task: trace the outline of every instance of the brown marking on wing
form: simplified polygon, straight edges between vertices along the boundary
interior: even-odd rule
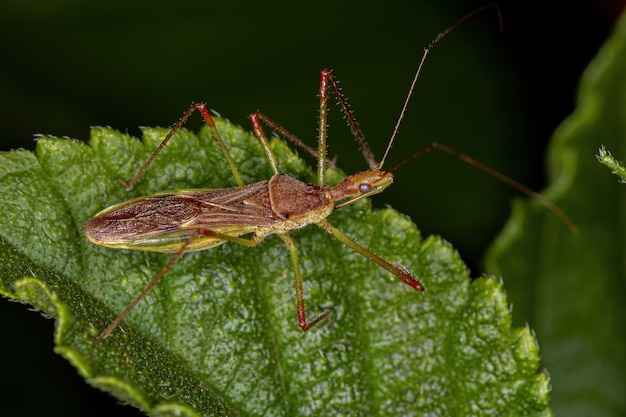
[[[270,208],[246,204],[244,201],[259,194],[267,193],[267,181],[244,186],[225,189],[205,190],[182,190],[175,193],[163,193],[131,200],[105,209],[85,224],[83,229],[85,234],[94,242],[118,242],[169,234],[188,229],[228,226],[238,227],[272,225],[282,220]]]

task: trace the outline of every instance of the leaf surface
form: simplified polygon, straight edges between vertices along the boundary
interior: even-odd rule
[[[494,415],[550,415],[548,404],[549,384],[547,374],[540,372],[537,343],[528,327],[512,329],[509,306],[500,283],[494,278],[479,278],[471,284],[467,269],[451,246],[435,236],[424,240],[410,220],[391,209],[372,211],[367,201],[334,212],[329,221],[388,261],[400,263],[419,276],[428,290],[420,294],[312,225],[294,233],[305,281],[305,299],[309,317],[330,308],[333,326],[320,326],[305,334],[297,326],[293,277],[288,252],[282,241],[273,235],[253,249],[228,244],[183,256],[107,340],[96,342],[97,334],[126,307],[168,260],[169,255],[104,248],[89,243],[80,231],[83,223],[102,209],[125,200],[165,190],[205,187],[223,188],[236,185],[208,130],[203,129],[198,136],[186,131],[179,132],[133,190],[127,193],[115,179],[132,177],[168,130],[144,128],[143,143],[107,128],[93,128],[89,146],[73,140],[41,137],[35,155],[21,150],[0,154],[0,290],[3,295],[26,302],[56,318],[56,351],[68,359],[91,384],[152,415],[224,416],[247,415],[285,416]],[[218,119],[218,127],[247,183],[269,178],[271,171],[255,138],[237,127]],[[314,173],[281,142],[271,143],[285,173],[312,182]],[[330,170],[331,182],[337,182],[343,174]]]

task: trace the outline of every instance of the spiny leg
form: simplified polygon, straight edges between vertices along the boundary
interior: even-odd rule
[[[253,112],[249,117],[251,121],[255,135],[261,144],[263,148],[275,174],[279,174],[279,170],[277,160],[269,144],[269,142],[265,134],[259,121],[260,114],[257,112]]]
[[[278,235],[285,243],[289,249],[295,280],[296,288],[297,310],[299,325],[304,332],[308,331],[323,320],[328,320],[330,323],[330,310],[324,310],[321,314],[311,321],[307,322],[306,317],[304,299],[304,294],[303,281],[298,259],[297,250],[293,241],[288,233],[278,234]]]
[[[328,98],[328,85],[330,84],[332,87],[338,102],[341,108],[347,123],[352,133],[357,141],[362,152],[368,164],[372,169],[378,166],[373,154],[367,143],[355,117],[347,102],[347,98],[339,86],[339,82],[330,69],[323,69],[320,75],[321,79],[320,84],[320,97],[324,96]],[[322,110],[320,105],[320,125],[322,121],[322,114],[327,115],[326,109]],[[326,122],[326,118],[324,118],[324,122]]]
[[[196,109],[200,112],[205,122],[211,131],[214,139],[224,156],[236,181],[237,185],[242,186],[244,183],[236,166],[220,134],[215,125],[215,123],[207,108],[205,103],[192,103],[175,124],[167,135],[143,166],[131,180],[127,183],[121,179],[117,180],[130,192],[136,183],[147,170],[157,156],[163,149],[176,132],[180,129]]]
[[[333,226],[327,221],[327,220],[323,220],[318,223],[319,227],[334,235],[337,239],[357,252],[393,274],[412,288],[418,291],[425,291],[423,285],[409,272],[402,266],[393,264],[385,260],[359,244],[340,230]]]
[[[201,114],[212,133],[215,141],[219,147],[222,153],[226,160],[238,186],[243,186],[244,182],[241,177],[239,172],[232,158],[228,149],[227,149],[221,136],[215,125],[215,123],[207,108],[205,103],[195,103],[197,104],[192,104]]]
[[[258,139],[267,141],[261,125],[261,121],[269,127],[280,135],[280,136],[289,140],[317,159],[318,159],[318,151],[317,151],[291,132],[262,113],[256,111],[249,116],[256,136],[262,135],[264,139]],[[330,159],[326,158],[326,167],[336,168],[336,164],[337,156]]]
[[[318,185],[324,185],[326,174],[326,167],[336,167],[335,160],[327,158],[327,150],[328,122],[327,124],[328,115],[329,85],[331,85],[350,128],[355,137],[371,168],[378,166],[367,144],[355,118],[348,105],[347,100],[340,88],[338,82],[329,69],[325,69],[320,72],[319,98],[320,98],[319,110],[318,141],[318,151],[315,150],[304,142],[299,138],[280,125],[258,111],[251,114],[250,117],[255,134],[269,154],[270,152],[268,142],[261,125],[262,122],[313,156],[318,159]],[[274,172],[279,172],[276,168]],[[273,156],[268,158],[272,160]]]
[[[328,83],[328,76],[325,74],[331,72],[328,70],[323,70],[320,74],[319,99],[320,100],[318,118],[318,149],[317,153],[318,161],[318,169],[317,174],[318,186],[325,186],[327,145],[326,145],[328,133],[328,125],[327,121],[328,117],[328,100],[329,96]]]
[[[144,289],[101,333],[97,338],[98,342],[107,338],[113,331],[126,317],[135,307],[162,278],[165,274],[184,252],[191,242],[192,242],[193,238],[189,238],[173,256],[168,261],[152,280]]]
[[[208,229],[197,229],[170,258],[149,284],[143,290],[108,326],[105,330],[103,330],[97,338],[98,342],[106,339],[112,332],[163,277],[172,266],[189,247],[195,239],[209,237],[223,240],[249,247],[254,247],[264,239],[255,235],[250,239],[242,238],[221,233]]]
[[[259,139],[269,155],[271,151],[261,125],[262,122],[318,159],[318,166],[317,179],[320,186],[325,184],[326,167],[336,167],[335,158],[329,160],[327,156],[328,116],[329,85],[332,87],[345,118],[370,167],[374,168],[378,166],[370,149],[366,142],[357,122],[347,103],[347,99],[340,89],[338,81],[332,74],[331,69],[325,69],[320,72],[319,98],[320,98],[318,121],[318,151],[313,149],[299,138],[280,125],[258,111],[251,114],[250,118],[255,134]],[[268,159],[273,160],[273,155]],[[277,167],[274,172],[278,172]]]
[[[317,154],[318,160],[318,185],[325,185],[325,171],[328,164],[326,155],[327,147],[326,143],[328,134],[328,111],[329,85],[331,85],[336,96],[345,118],[354,136],[357,141],[366,160],[371,168],[375,168],[377,165],[373,155],[355,118],[347,103],[347,99],[340,89],[338,81],[333,75],[331,69],[323,69],[320,73],[320,79],[319,94],[320,102],[318,120],[319,118],[318,135],[318,150]]]
[[[288,139],[314,157],[317,158],[318,154],[316,150],[311,147],[295,135],[265,115],[257,111],[253,113],[249,116],[256,134],[258,128],[262,132],[261,122],[265,123],[269,127],[283,137]],[[265,137],[264,132],[262,137]]]

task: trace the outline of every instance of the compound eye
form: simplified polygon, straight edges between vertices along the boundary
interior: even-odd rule
[[[371,189],[371,185],[369,184],[363,183],[359,185],[359,191],[362,193],[366,193],[370,191]]]

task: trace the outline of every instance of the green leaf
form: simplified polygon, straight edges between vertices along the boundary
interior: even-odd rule
[[[513,217],[490,251],[487,270],[506,277],[505,284],[514,306],[514,322],[529,323],[536,331],[542,347],[543,364],[550,370],[553,388],[553,409],[558,416],[613,416],[626,414],[626,277],[624,259],[626,224],[623,220],[626,197],[623,187],[596,160],[595,154],[598,148],[605,146],[621,155],[626,155],[625,124],[626,98],[626,20],[622,19],[615,32],[585,72],[581,81],[577,109],[555,133],[550,154],[550,165],[554,185],[547,193],[573,220],[580,229],[580,235],[574,236],[550,213],[533,203],[516,204]]]
[[[72,363],[87,382],[154,416],[312,415],[323,416],[455,415],[542,416],[551,414],[548,406],[549,384],[547,375],[539,371],[538,346],[528,326],[512,330],[509,306],[499,280],[481,277],[470,284],[468,270],[452,247],[436,236],[422,241],[418,229],[406,218],[390,208],[373,212],[368,200],[337,211],[329,218],[332,223],[384,258],[403,265],[420,277],[428,291],[417,292],[314,226],[293,233],[305,278],[305,296],[309,318],[327,308],[331,310],[333,326],[319,326],[304,334],[297,325],[293,279],[288,252],[282,241],[273,235],[253,249],[227,244],[208,250],[184,255],[108,339],[97,343],[97,334],[120,313],[167,261],[170,255],[102,248],[89,243],[80,231],[83,223],[103,208],[128,199],[169,189],[234,186],[234,181],[207,128],[198,137],[184,130],[178,133],[132,191],[127,193],[115,178],[131,178],[168,130],[144,128],[143,143],[107,128],[93,128],[89,146],[76,141],[46,137],[39,138],[36,154],[14,150],[0,155],[0,293],[28,303],[56,318],[56,351]],[[272,172],[256,139],[241,129],[218,119],[217,123],[247,183],[268,178]],[[312,182],[314,173],[281,142],[271,143],[285,173]],[[343,174],[330,169],[331,182],[337,182]]]

